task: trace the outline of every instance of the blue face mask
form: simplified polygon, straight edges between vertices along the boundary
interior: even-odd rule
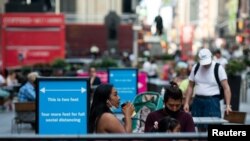
[[[111,112],[115,112],[117,108],[116,107],[112,105],[110,108]]]
[[[112,106],[110,107],[109,108],[111,112],[115,112],[117,108],[118,107],[113,106],[109,100],[108,99],[108,103]]]

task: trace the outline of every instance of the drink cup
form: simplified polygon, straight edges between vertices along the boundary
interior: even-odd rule
[[[129,102],[124,102],[126,103],[121,104],[121,108],[122,108]],[[136,113],[134,110],[133,113],[131,117],[133,117],[137,114]]]

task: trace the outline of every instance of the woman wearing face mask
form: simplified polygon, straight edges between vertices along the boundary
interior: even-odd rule
[[[195,132],[195,127],[194,122],[191,115],[190,114],[185,112],[181,109],[182,105],[182,98],[183,100],[182,92],[179,88],[177,84],[174,82],[170,82],[170,86],[169,86],[165,88],[164,99],[164,108],[150,113],[147,117],[145,125],[145,132],[149,132],[153,129],[155,121],[156,122],[158,122],[163,118],[167,116],[174,118],[180,122],[181,128],[181,132]]]
[[[100,84],[96,89],[94,93],[93,100],[90,111],[89,122],[89,132],[92,133],[131,133],[132,131],[132,122],[131,117],[133,113],[134,109],[134,107],[131,103],[127,103],[122,109],[122,111],[124,115],[124,125],[120,122],[118,118],[113,114],[113,110],[118,108],[120,104],[120,97],[119,97],[116,89],[110,84]]]

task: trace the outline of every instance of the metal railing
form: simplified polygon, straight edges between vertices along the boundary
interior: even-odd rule
[[[208,135],[207,133],[143,133],[139,134],[97,134],[77,135],[28,135],[22,134],[16,135],[10,134],[12,135],[2,135],[0,136],[0,140],[89,140],[87,141],[92,140],[148,140],[167,139],[177,139],[194,140],[192,139],[198,140],[202,140],[207,139]]]

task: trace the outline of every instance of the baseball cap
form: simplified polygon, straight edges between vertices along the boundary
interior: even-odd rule
[[[210,50],[206,48],[204,48],[200,50],[198,55],[199,57],[199,61],[201,65],[207,65],[211,63],[212,61],[212,54]]]

